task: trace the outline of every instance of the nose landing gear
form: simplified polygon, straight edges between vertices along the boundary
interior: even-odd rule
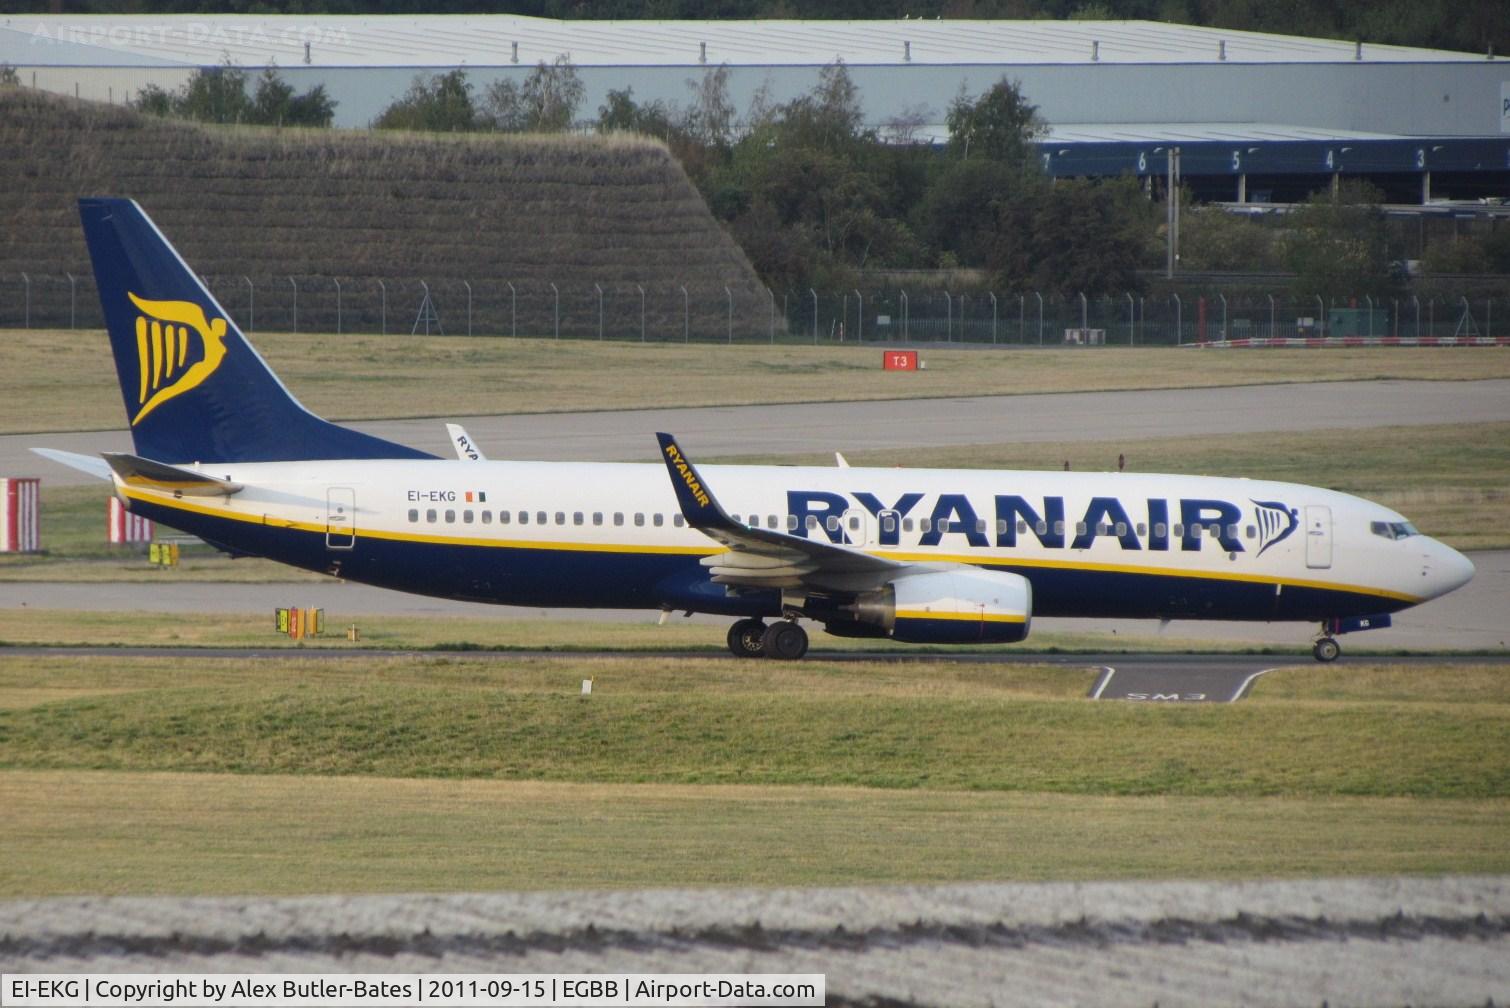
[[[1340,646],[1336,640],[1330,636],[1322,635],[1313,643],[1313,655],[1318,662],[1328,663],[1334,661],[1339,657],[1341,651]]]

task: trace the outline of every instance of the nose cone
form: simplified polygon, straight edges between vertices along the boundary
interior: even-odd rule
[[[1427,597],[1436,598],[1465,585],[1474,576],[1475,568],[1472,562],[1460,552],[1433,539],[1426,557],[1423,571]]]

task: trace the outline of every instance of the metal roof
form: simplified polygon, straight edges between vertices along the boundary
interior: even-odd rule
[[[0,61],[20,66],[204,66],[229,61],[250,67],[270,65],[336,67],[431,67],[532,65],[565,54],[578,66],[690,66],[727,63],[733,66],[820,66],[842,57],[848,65],[1002,65],[1154,64],[1429,63],[1484,61],[1483,55],[1141,21],[956,20],[799,21],[568,21],[509,15],[362,16],[289,15],[7,15],[0,18]]]

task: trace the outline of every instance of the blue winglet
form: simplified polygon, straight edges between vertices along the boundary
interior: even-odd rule
[[[682,514],[692,528],[703,530],[713,529],[738,530],[744,527],[734,521],[720,506],[700,474],[679,448],[674,437],[668,433],[658,432],[657,437]]]

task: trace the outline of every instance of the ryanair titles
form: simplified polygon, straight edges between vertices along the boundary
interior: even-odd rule
[[[670,442],[665,445],[665,452],[669,460],[685,483],[694,500],[702,507],[707,507],[711,503],[711,499],[699,481],[695,472],[685,460],[675,442]]]
[[[878,546],[899,546],[903,533],[917,529],[919,547],[939,546],[946,535],[962,536],[970,548],[1014,548],[1021,537],[1046,549],[1087,549],[1102,537],[1115,539],[1123,550],[1200,551],[1203,540],[1212,540],[1228,553],[1247,552],[1244,535],[1260,554],[1290,536],[1299,525],[1298,511],[1278,501],[1250,501],[1246,507],[1226,500],[1203,498],[1162,499],[1150,498],[1129,503],[1112,496],[1093,496],[1074,520],[1067,520],[1065,497],[1047,496],[1030,500],[1018,494],[995,494],[990,504],[955,493],[937,494],[931,509],[919,508],[926,495],[906,492],[891,502],[867,492],[844,494],[827,491],[788,490],[788,513],[795,517],[795,534],[804,537],[817,531],[836,544],[852,544],[842,517],[859,504],[876,525]]]

